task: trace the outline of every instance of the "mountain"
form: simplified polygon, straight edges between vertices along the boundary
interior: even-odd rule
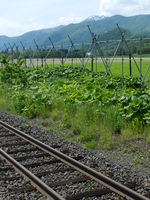
[[[51,33],[58,31],[65,26],[62,25],[60,26],[53,28],[44,29],[33,31],[28,32],[20,36],[14,37],[0,36],[0,49],[3,48],[4,48],[4,44],[6,44],[8,48],[9,46],[9,42],[13,47],[14,43],[15,43],[15,44],[20,46],[20,40],[26,48],[31,48],[29,47],[36,48],[33,40],[34,40],[38,43],[39,47],[43,46],[44,41],[49,37]]]
[[[121,36],[120,34],[120,30],[119,32],[118,28],[115,28],[103,34],[99,34],[99,38],[101,41],[114,40],[119,40]],[[122,27],[122,32],[123,32],[125,37],[128,38],[132,38],[133,36],[133,34],[129,31],[123,28]]]
[[[4,43],[8,44],[9,42],[12,46],[15,42],[16,45],[20,45],[20,40],[27,48],[31,47],[36,49],[36,47],[33,41],[35,39],[39,46],[39,47],[43,48],[48,47],[51,45],[49,40],[48,37],[50,36],[54,43],[54,44],[59,45],[63,43],[66,44],[71,44],[69,43],[68,34],[69,34],[75,44],[76,43],[88,42],[91,40],[91,36],[89,31],[87,27],[88,24],[93,32],[97,34],[100,34],[101,38],[105,38],[110,39],[120,38],[120,36],[119,32],[116,32],[116,28],[117,28],[116,24],[119,24],[122,29],[124,29],[124,31],[128,32],[128,36],[143,35],[150,35],[150,15],[142,15],[127,17],[122,16],[118,15],[116,15],[111,17],[97,16],[92,16],[79,23],[75,24],[71,24],[64,26],[60,26],[53,28],[34,31],[28,32],[20,36],[16,37],[14,37],[0,36],[0,48],[4,48]]]

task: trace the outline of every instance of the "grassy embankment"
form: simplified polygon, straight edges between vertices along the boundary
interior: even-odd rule
[[[4,58],[2,60],[4,66],[0,71],[0,108],[9,112],[19,114],[29,118],[40,119],[41,125],[43,125],[49,130],[51,130],[55,133],[60,133],[63,138],[70,139],[75,142],[81,142],[85,147],[96,148],[114,148],[123,142],[138,138],[142,138],[148,143],[150,143],[150,93],[149,82],[139,88],[139,84],[138,79],[126,77],[123,80],[120,75],[121,63],[115,63],[112,67],[113,78],[109,77],[105,78],[103,76],[104,66],[100,63],[98,67],[102,69],[101,72],[92,76],[90,71],[87,69],[82,73],[77,66],[73,68],[68,66],[51,68],[51,66],[47,67],[27,68],[23,68],[21,59],[17,64],[12,64]],[[128,75],[128,62],[125,65],[125,74]],[[145,71],[149,63],[143,63],[143,71]],[[138,71],[133,68],[133,73],[138,77]],[[87,68],[90,68],[89,63]]]

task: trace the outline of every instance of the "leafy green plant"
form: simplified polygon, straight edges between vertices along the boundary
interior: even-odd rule
[[[84,72],[80,72],[79,67],[70,67],[66,66],[62,67],[58,66],[54,68],[51,67],[27,68],[22,67],[22,58],[19,59],[17,63],[12,63],[10,59],[2,56],[1,61],[3,66],[0,71],[1,90],[5,91],[9,97],[10,101],[17,113],[21,114],[27,117],[34,118],[40,116],[47,116],[51,115],[54,121],[61,120],[62,127],[73,129],[73,134],[77,140],[94,148],[97,138],[97,133],[100,133],[101,137],[101,144],[108,146],[113,146],[115,142],[112,137],[112,134],[120,134],[124,128],[130,126],[130,131],[132,129],[142,133],[145,127],[148,127],[150,123],[150,94],[149,85],[144,85],[139,88],[139,82],[137,78],[133,78],[107,77],[107,78],[98,73],[92,76],[89,70],[87,68]],[[7,87],[7,92],[3,89]]]
[[[23,63],[23,59],[20,57],[17,61],[16,63],[11,63],[13,62],[9,59],[11,58],[6,58],[3,54],[1,58],[0,59],[1,64],[2,62],[3,68],[1,69],[0,78],[1,76],[1,81],[7,83],[16,85],[14,84],[22,84],[23,86],[27,83],[27,79],[26,75],[25,70],[22,65]]]

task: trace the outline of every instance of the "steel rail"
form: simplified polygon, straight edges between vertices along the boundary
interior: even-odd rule
[[[26,179],[30,181],[33,186],[44,195],[48,197],[48,199],[53,200],[66,200],[62,197],[51,188],[43,182],[36,176],[33,174],[27,169],[13,158],[11,156],[1,149],[0,150],[0,156],[4,159],[9,163],[14,166],[14,167],[16,170],[17,171]]]
[[[75,169],[88,177],[105,186],[111,190],[111,191],[116,193],[128,199],[133,200],[149,200],[148,198],[123,185],[115,181],[99,172],[95,171],[94,169],[90,168],[87,166],[64,154],[57,150],[43,143],[29,135],[15,128],[0,120],[0,125],[1,125],[5,128],[14,133],[25,140],[29,141],[32,144],[36,146],[49,154],[54,157],[60,160],[64,163]]]

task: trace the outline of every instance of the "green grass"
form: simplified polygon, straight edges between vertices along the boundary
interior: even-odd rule
[[[15,114],[16,112],[14,108],[13,103],[10,97],[9,96],[9,91],[7,89],[9,88],[5,87],[1,87],[0,85],[0,106],[1,110],[8,111],[12,111],[10,112]]]
[[[111,69],[112,76],[116,77],[117,76],[122,77],[122,63],[120,62],[114,62],[111,67],[110,69]],[[130,76],[130,71],[129,64],[128,62],[124,62],[123,67],[123,76]],[[135,77],[140,77],[140,73],[138,69],[137,68],[136,64],[132,62],[132,76]],[[98,63],[97,66],[97,71],[99,72],[106,73],[106,69],[103,63]],[[150,62],[143,62],[142,65],[142,70],[141,70],[143,77],[145,73],[150,63]],[[87,68],[91,70],[91,65],[89,62],[87,65]],[[149,78],[150,76],[150,69],[149,72],[147,74],[147,78]],[[96,65],[94,65],[94,72],[96,72]],[[138,61],[137,64],[140,70],[140,64]]]

